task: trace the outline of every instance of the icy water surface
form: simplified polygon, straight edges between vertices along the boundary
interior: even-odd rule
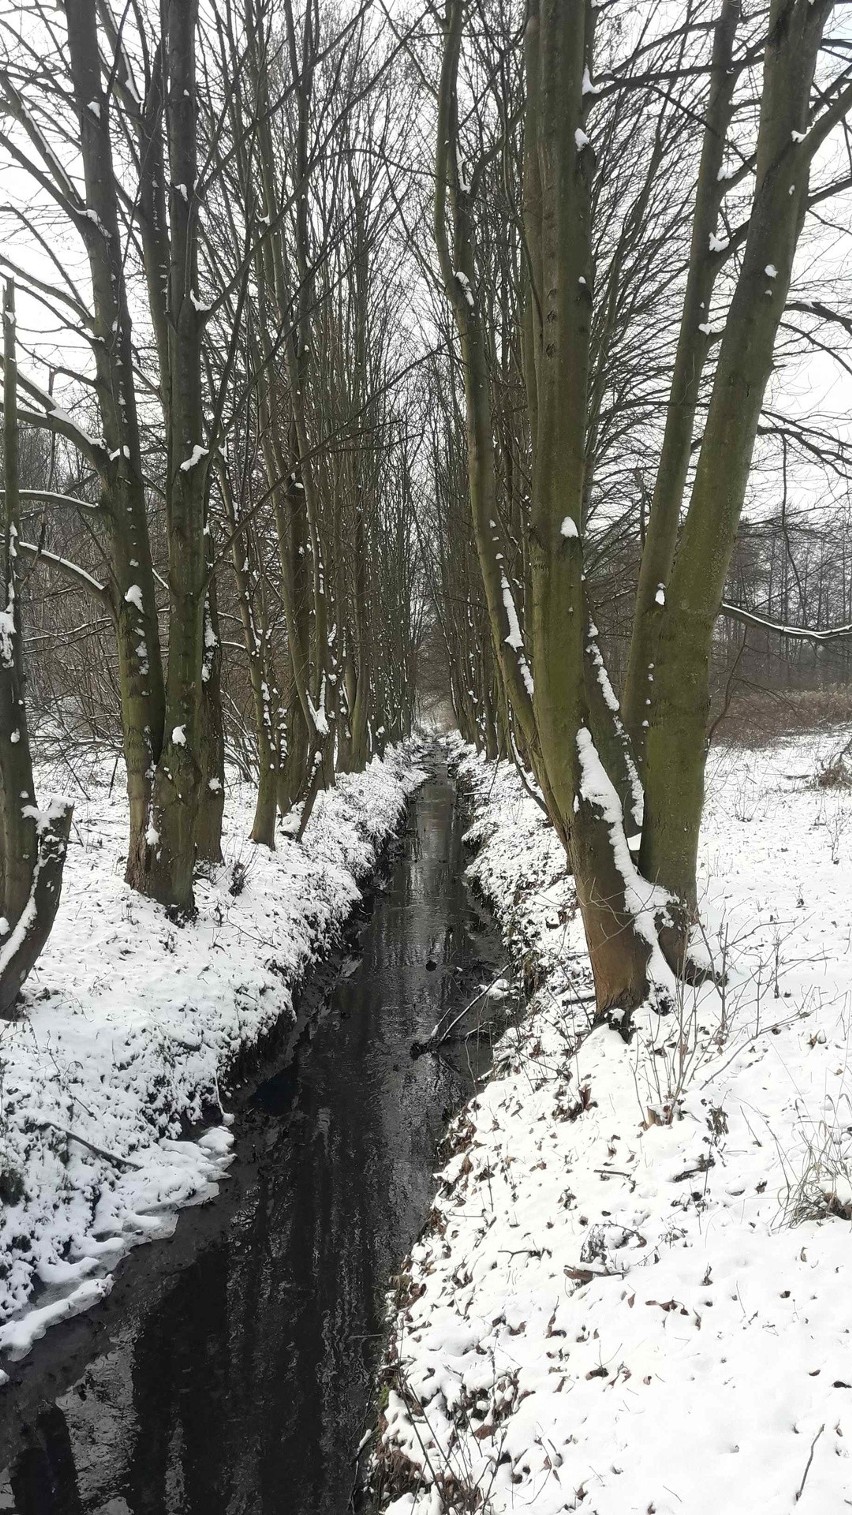
[[[449,1112],[465,1098],[490,1057],[484,1040],[457,1047],[451,1060],[411,1056],[411,1041],[424,1039],[442,1012],[459,1008],[500,968],[500,943],[462,884],[464,815],[446,774],[439,768],[411,801],[407,830],[334,987],[303,1028],[282,1069],[262,1083],[236,1118],[237,1160],[218,1203],[182,1215],[173,1241],[144,1248],[130,1257],[105,1305],[49,1335],[20,1367],[19,1381],[0,1392],[0,1510],[27,1515],[331,1515],[345,1515],[354,1483],[354,1457],[369,1413],[371,1374],[381,1344],[383,1288],[424,1222],[429,1211],[436,1143]]]

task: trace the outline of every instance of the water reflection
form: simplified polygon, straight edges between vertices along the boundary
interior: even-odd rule
[[[21,1515],[39,1515],[43,1511],[55,1511],[57,1515],[81,1515],[84,1509],[78,1489],[73,1451],[66,1418],[58,1405],[51,1405],[39,1414],[34,1425],[32,1443],[20,1455],[10,1473],[10,1490],[13,1502],[3,1507],[19,1511]]]
[[[345,1515],[353,1479],[353,1459],[367,1414],[371,1374],[380,1339],[384,1284],[428,1212],[436,1141],[447,1112],[471,1088],[468,1067],[429,1057],[411,1059],[409,1046],[496,970],[498,945],[462,885],[464,821],[447,778],[440,774],[417,795],[400,855],[361,935],[359,964],[335,987],[326,1012],[304,1032],[290,1065],[259,1089],[239,1128],[251,1161],[238,1203],[220,1202],[223,1222],[147,1305],[139,1306],[129,1285],[127,1310],[97,1329],[108,1336],[73,1383],[55,1374],[63,1389],[14,1426],[14,1409],[0,1404],[0,1428],[17,1455],[0,1479],[0,1510],[31,1515],[283,1515]],[[472,1071],[481,1071],[488,1053],[480,1048]],[[188,1214],[178,1230],[200,1224]]]

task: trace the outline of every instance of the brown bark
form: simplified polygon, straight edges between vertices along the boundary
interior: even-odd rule
[[[9,1016],[22,985],[37,960],[49,936],[59,903],[65,856],[73,809],[66,801],[51,802],[44,814],[37,809],[26,712],[17,545],[20,527],[19,445],[14,287],[7,283],[3,295],[4,403],[4,471],[2,568],[5,608],[0,619],[0,799],[2,803],[2,934],[0,938],[0,1018]]]
[[[169,551],[169,646],[163,750],[155,772],[151,811],[155,843],[149,849],[146,893],[182,911],[192,909],[196,832],[202,775],[201,748],[201,689],[204,647],[204,616],[207,574],[204,529],[206,517],[208,451],[204,441],[201,350],[202,321],[194,296],[197,285],[197,89],[195,71],[197,0],[166,0],[164,15],[165,71],[171,189],[169,290],[170,304],[166,491]]]
[[[117,628],[122,721],[130,816],[127,879],[135,888],[146,890],[147,842],[152,773],[161,753],[165,713],[165,701],[154,578],[149,537],[134,378],[134,359],[118,210],[118,193],[110,133],[109,101],[102,84],[95,0],[69,0],[66,10],[71,77],[78,116],[87,212],[76,219],[85,244],[91,277],[94,312],[96,391],[107,454],[100,466],[104,511],[109,526],[113,605]]]

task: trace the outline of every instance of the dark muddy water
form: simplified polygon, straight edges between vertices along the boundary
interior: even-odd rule
[[[242,1104],[236,1121],[237,1159],[219,1202],[182,1216],[173,1241],[141,1249],[124,1266],[111,1297],[96,1311],[51,1333],[17,1369],[17,1381],[0,1393],[0,1510],[39,1515],[345,1515],[353,1486],[355,1453],[369,1417],[372,1373],[380,1348],[385,1284],[419,1231],[429,1210],[436,1145],[448,1114],[467,1094],[489,1059],[485,1038],[457,1046],[450,1059],[410,1056],[411,1041],[425,1038],[440,1015],[460,1006],[499,969],[500,943],[462,884],[464,816],[446,774],[439,768],[412,800],[406,829],[333,987],[311,1013],[277,1071]]]

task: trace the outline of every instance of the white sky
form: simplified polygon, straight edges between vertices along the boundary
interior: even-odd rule
[[[80,239],[55,210],[47,210],[42,192],[35,190],[22,171],[5,161],[0,151],[0,233],[5,253],[48,282],[55,275],[47,258],[16,225],[8,207],[14,205],[38,209],[40,225],[46,226],[51,245],[84,291],[88,286],[86,262]],[[849,370],[827,353],[817,353],[782,368],[772,386],[769,404],[791,415],[818,416],[847,442],[852,442],[852,358]],[[91,371],[89,345],[69,326],[60,326],[19,286],[18,303],[22,369],[45,383],[45,365],[54,364],[64,369]],[[849,300],[852,242],[847,230],[839,234],[827,228],[814,239],[809,231],[797,264],[800,293],[823,296],[830,283],[836,286],[827,302],[842,300],[847,314],[852,314]],[[815,503],[826,496],[826,484],[815,469],[796,464],[791,469],[797,500]],[[0,0],[0,17],[26,33],[34,26],[32,6],[25,0]],[[831,30],[852,39],[852,18],[841,8]],[[827,216],[841,215],[849,226],[849,196],[843,202],[822,207]],[[76,387],[61,374],[56,379],[57,394],[65,393],[70,403]],[[388,10],[397,15],[407,9],[402,0],[389,0]],[[819,335],[828,343],[836,341],[839,331],[825,327]],[[837,496],[846,486],[834,479],[828,492]],[[52,12],[53,25],[62,27],[61,12]],[[625,0],[625,17],[635,13],[634,7]],[[829,151],[842,154],[837,138]],[[140,332],[146,323],[140,306]]]

